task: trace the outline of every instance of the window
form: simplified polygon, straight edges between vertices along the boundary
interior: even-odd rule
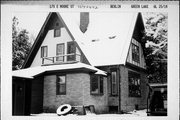
[[[141,96],[140,81],[140,74],[130,71],[128,72],[129,80],[129,96],[132,97],[140,97]]]
[[[117,95],[118,92],[116,91],[118,90],[117,83],[117,74],[114,70],[112,73],[111,71],[111,94],[113,95]]]
[[[47,50],[48,52],[47,46],[42,46],[41,49],[41,58],[46,57],[47,57]]]
[[[54,37],[60,37],[61,33],[61,32],[60,28],[56,28],[55,30],[54,28]]]
[[[91,94],[103,94],[103,77],[101,76],[96,75],[92,75],[91,78]]]
[[[66,94],[66,76],[64,75],[59,75],[58,77],[57,75],[57,80],[56,89],[56,93],[57,95],[61,95]]]
[[[139,52],[139,47],[136,45],[132,43],[132,60],[139,63],[140,58],[138,57],[140,57]]]
[[[61,57],[56,57],[56,61],[58,61],[63,62],[64,60],[64,55],[63,57],[64,53],[64,43],[60,44],[57,44],[57,48],[56,55]]]
[[[67,45],[67,54],[72,54],[74,55],[68,55],[67,57],[67,61],[74,61],[75,59],[75,55],[73,53],[75,53],[76,50],[74,42],[68,42]]]

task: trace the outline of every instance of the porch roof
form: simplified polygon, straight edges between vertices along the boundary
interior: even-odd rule
[[[94,72],[95,74],[106,75],[106,72],[96,68],[96,67],[91,66],[83,63],[74,63],[72,64],[67,64],[59,65],[43,66],[32,67],[24,69],[16,70],[12,72],[12,76],[15,77],[28,78],[33,79],[34,77],[35,76],[36,76],[45,72],[55,71],[60,70],[58,71],[67,70],[73,70],[82,69],[90,72]]]

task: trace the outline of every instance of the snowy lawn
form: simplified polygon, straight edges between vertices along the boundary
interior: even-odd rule
[[[147,116],[146,109],[142,110],[132,111],[125,114],[98,114],[88,113],[85,115],[81,115],[71,114],[65,115],[69,117],[71,116],[75,117],[73,116],[93,116],[94,117],[95,116],[102,117],[100,116],[104,117],[102,116],[107,117],[113,117],[111,116],[115,117],[119,117],[117,116],[124,117],[132,117],[143,116]],[[39,114],[31,114],[31,116],[42,116],[40,117],[45,116],[59,116],[55,113],[43,113]]]

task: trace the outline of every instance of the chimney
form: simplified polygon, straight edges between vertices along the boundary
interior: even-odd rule
[[[80,15],[80,29],[84,34],[86,32],[89,22],[89,12],[81,12]]]

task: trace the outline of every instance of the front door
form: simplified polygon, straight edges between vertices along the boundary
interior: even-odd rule
[[[13,84],[13,115],[23,115],[25,110],[25,86],[23,80],[22,82],[20,81],[15,81]]]
[[[13,109],[12,114],[15,115],[28,115],[30,114],[31,100],[31,81],[29,80],[25,80],[18,78],[14,79],[16,78],[13,78],[13,84],[12,88],[13,87],[12,91],[13,95],[12,94],[13,99],[12,101],[13,105],[12,103],[13,107],[12,105]]]

